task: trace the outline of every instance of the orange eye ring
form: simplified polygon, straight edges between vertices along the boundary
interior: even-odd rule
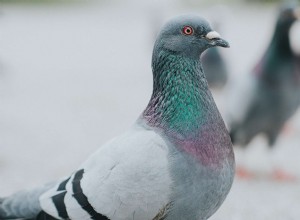
[[[184,26],[182,30],[183,34],[186,35],[192,35],[194,32],[193,28],[189,26]]]

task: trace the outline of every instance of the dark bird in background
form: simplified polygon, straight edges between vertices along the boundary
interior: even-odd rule
[[[245,99],[249,99],[246,108],[244,108],[243,116],[238,120],[232,120],[230,126],[230,135],[233,143],[238,145],[245,146],[258,134],[264,134],[267,138],[269,146],[273,146],[279,134],[285,123],[296,111],[299,105],[300,97],[300,57],[294,53],[290,45],[289,32],[294,22],[300,18],[300,7],[285,6],[280,11],[276,24],[274,33],[270,43],[262,58],[253,70],[252,75],[254,79],[254,85],[252,89],[250,97],[245,97]],[[243,96],[243,92],[239,95]]]

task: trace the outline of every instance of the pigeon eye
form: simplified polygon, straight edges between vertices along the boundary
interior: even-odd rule
[[[184,26],[182,30],[183,34],[188,35],[192,35],[194,31],[192,27],[188,26],[185,26],[185,28]]]

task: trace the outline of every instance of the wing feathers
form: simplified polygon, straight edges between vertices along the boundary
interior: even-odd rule
[[[170,189],[172,182],[168,167],[168,148],[165,142],[158,134],[150,130],[135,129],[115,139],[103,146],[94,154],[69,178],[64,180],[42,195],[40,199],[42,210],[57,219],[96,220],[106,220],[113,219],[117,220],[138,219],[152,219],[159,211],[164,206],[169,202]],[[158,215],[158,219],[164,216],[165,210],[162,215]]]
[[[81,183],[80,182],[83,177],[84,170],[82,169],[75,173],[74,178],[72,182],[73,186],[73,195],[74,197],[84,210],[89,213],[92,219],[99,220],[109,220],[107,217],[99,213],[97,213],[89,202],[87,197],[86,196],[83,192],[81,187]]]
[[[65,191],[63,192],[62,192],[58,194],[53,196],[52,199],[53,202],[57,210],[59,216],[64,219],[68,219],[69,218],[64,201],[65,196],[67,192]]]

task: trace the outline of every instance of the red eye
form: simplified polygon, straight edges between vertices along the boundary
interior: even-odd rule
[[[184,26],[182,30],[183,34],[188,35],[192,35],[194,31],[192,27],[188,26],[185,26],[185,28]]]

